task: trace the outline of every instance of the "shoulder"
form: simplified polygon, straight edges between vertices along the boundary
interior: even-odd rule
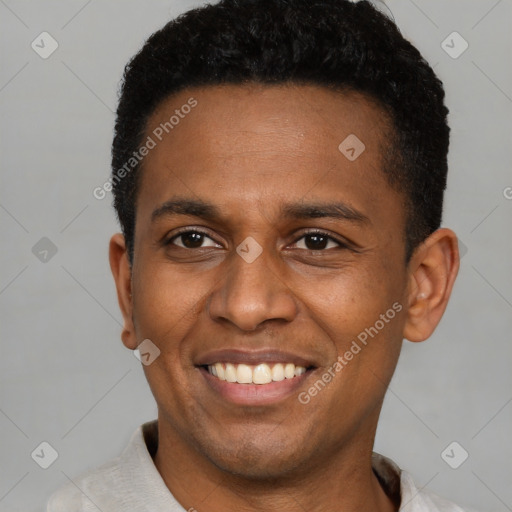
[[[72,479],[68,477],[69,481],[51,496],[47,505],[47,512],[85,512],[102,510],[115,511],[131,508],[133,497],[137,497],[137,492],[140,485],[151,485],[158,477],[157,471],[153,464],[144,439],[143,429],[147,424],[138,428],[133,434],[127,446],[121,455],[104,464],[77,477]]]
[[[400,512],[475,512],[474,510],[460,506],[433,493],[425,489],[418,490],[411,477],[406,471],[401,471],[401,490],[402,500],[400,508]]]
[[[104,501],[105,497],[112,493],[116,493],[116,487],[119,487],[119,480],[116,476],[119,467],[120,456],[95,469],[87,472],[76,478],[69,481],[55,492],[50,498],[47,505],[47,512],[97,512],[99,507],[105,504],[101,504],[97,503],[98,499]]]
[[[418,489],[409,473],[400,469],[398,465],[390,459],[375,452],[372,457],[372,467],[380,482],[386,492],[392,499],[396,503],[400,503],[399,512],[476,512],[467,508],[463,508],[423,488]]]
[[[96,512],[100,510],[106,512],[141,512],[166,511],[170,512],[183,511],[182,507],[176,501],[162,479],[153,461],[153,456],[156,450],[158,441],[158,434],[157,423],[153,421],[140,426],[132,436],[127,446],[120,456],[93,470],[88,472],[77,478],[72,479],[50,497],[47,506],[47,512]]]

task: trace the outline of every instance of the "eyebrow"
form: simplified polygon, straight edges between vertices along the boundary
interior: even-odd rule
[[[176,199],[167,201],[154,210],[151,216],[151,221],[153,222],[160,218],[165,216],[182,215],[195,216],[207,220],[220,221],[222,216],[219,208],[212,204],[199,200],[180,199]]]
[[[371,224],[370,219],[361,212],[350,206],[342,202],[333,202],[307,203],[301,202],[299,203],[291,203],[285,204],[282,210],[283,216],[288,219],[302,220],[320,218],[332,218],[360,224]],[[151,223],[160,218],[177,215],[183,215],[199,217],[205,220],[219,222],[223,220],[223,215],[218,207],[210,203],[200,200],[194,200],[177,198],[172,200],[167,201],[154,210],[151,216]]]
[[[360,224],[371,224],[370,219],[361,212],[350,206],[342,202],[329,202],[327,203],[306,203],[286,204],[283,209],[283,213],[286,218],[300,219],[327,218],[333,218]]]

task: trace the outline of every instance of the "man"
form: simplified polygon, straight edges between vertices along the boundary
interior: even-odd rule
[[[121,456],[57,492],[49,502],[48,511],[312,511],[460,511],[459,507],[420,489],[390,460],[371,452],[383,399],[398,360],[403,337],[415,343],[429,338],[445,311],[459,266],[456,235],[440,225],[446,180],[449,133],[442,85],[418,51],[402,37],[393,22],[369,3],[340,0],[226,0],[186,13],[153,35],[126,68],[117,115],[112,164],[114,203],[123,231],[110,241],[110,262],[124,319],[123,344],[138,352],[158,407],[158,419],[139,428]]]

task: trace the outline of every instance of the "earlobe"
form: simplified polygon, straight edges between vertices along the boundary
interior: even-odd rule
[[[132,273],[127,251],[125,240],[121,232],[112,236],[109,246],[109,260],[117,291],[118,302],[124,319],[124,325],[121,338],[125,346],[133,350],[137,347],[137,343],[133,321],[133,313],[132,290],[131,281]]]
[[[424,341],[432,334],[440,321],[448,303],[459,268],[459,256],[457,238],[454,232],[446,228],[441,228],[428,237],[417,249],[411,259],[409,266],[409,278],[408,307],[406,323],[404,327],[404,338],[414,342]]]

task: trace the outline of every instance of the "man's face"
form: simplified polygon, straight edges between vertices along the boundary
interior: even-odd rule
[[[146,156],[138,194],[132,281],[134,334],[137,343],[149,338],[162,353],[144,369],[159,408],[160,428],[195,449],[222,470],[254,477],[273,476],[320,463],[334,451],[355,449],[373,438],[382,399],[398,360],[405,316],[399,311],[407,296],[407,270],[404,260],[404,215],[401,195],[388,186],[382,168],[381,153],[389,131],[382,112],[360,95],[335,93],[315,86],[252,86],[204,87],[185,91],[163,103],[148,121],[147,134],[158,143]],[[306,373],[266,384],[231,383],[208,372],[208,364],[261,366],[256,372],[264,381],[269,371],[281,379],[279,363],[306,367]],[[198,103],[159,142],[153,132],[193,97]],[[352,133],[366,146],[355,160],[362,146],[337,148]],[[207,203],[211,208],[189,208],[192,202]],[[341,371],[335,364],[340,355],[344,362]],[[181,200],[180,209],[168,202]],[[353,358],[344,356],[352,348]]]

